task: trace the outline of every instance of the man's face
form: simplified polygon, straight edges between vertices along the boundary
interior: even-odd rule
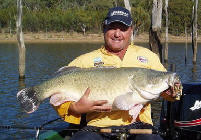
[[[104,34],[105,46],[109,49],[114,52],[116,52],[120,51],[129,45],[130,38],[133,30],[133,28],[125,25],[119,22],[114,22],[104,27]]]

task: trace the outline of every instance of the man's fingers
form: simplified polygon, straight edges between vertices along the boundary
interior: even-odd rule
[[[109,101],[105,100],[97,100],[99,101],[94,101],[93,105],[96,106],[101,106],[107,103]]]
[[[100,112],[110,112],[112,110],[112,106],[94,106],[93,109],[93,111]]]
[[[107,105],[103,105],[109,102],[106,100],[97,100],[99,101],[94,101],[93,111],[100,112],[110,112],[112,110],[112,106]]]
[[[90,88],[88,87],[85,92],[83,96],[88,97],[90,93]]]

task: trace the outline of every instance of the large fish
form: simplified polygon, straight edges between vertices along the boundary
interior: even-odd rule
[[[111,105],[114,110],[129,110],[129,114],[135,118],[145,103],[158,98],[162,92],[171,87],[172,87],[179,97],[182,92],[182,86],[178,76],[174,73],[170,72],[161,72],[148,69],[140,68],[86,68],[68,67],[64,67],[57,72],[56,76],[46,81],[39,85],[32,87],[23,89],[17,93],[17,99],[20,103],[21,107],[28,113],[34,112],[39,106],[42,101],[51,96],[50,103],[57,106],[67,101],[78,101],[88,87],[91,89],[89,97],[90,100],[108,100],[108,104]],[[175,89],[175,84],[178,86]],[[135,109],[138,110],[136,114]]]

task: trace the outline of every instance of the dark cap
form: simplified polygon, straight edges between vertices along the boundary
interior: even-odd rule
[[[110,9],[109,10],[109,11],[107,15],[107,16],[104,21],[104,25],[108,25],[113,22],[120,22],[128,26],[131,26],[132,24],[132,18],[130,13],[126,8],[120,7],[115,7]]]

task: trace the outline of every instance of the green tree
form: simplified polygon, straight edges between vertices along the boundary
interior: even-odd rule
[[[191,25],[192,8],[193,4],[192,1],[184,0],[180,0],[174,1],[176,0],[170,0],[169,3],[169,21],[170,25],[169,26],[170,33],[172,33],[176,35],[179,35],[180,33],[184,33],[185,29],[185,26],[190,27]]]
[[[149,29],[150,21],[150,16],[148,12],[143,9],[145,8],[141,7],[135,7],[137,8],[132,8],[132,14],[134,26],[136,30],[141,30],[143,32],[148,30]]]
[[[6,8],[16,6],[16,2],[17,4],[16,0],[0,0],[0,9],[8,9]]]
[[[81,32],[83,23],[86,27],[86,31],[91,32],[101,32],[102,22],[107,13],[108,9],[114,6],[124,6],[123,0],[66,0],[23,0],[23,30],[26,31],[36,32],[41,31],[65,31],[67,32],[72,31]],[[186,25],[190,31],[191,22],[192,10],[192,0],[169,0],[169,31],[170,33],[179,35],[183,33]],[[152,7],[152,0],[129,0],[132,8],[132,15],[136,29],[139,29],[139,32],[148,32],[150,25],[150,18]],[[0,0],[0,27],[1,31],[7,31],[10,29],[15,32],[16,24],[16,0]],[[199,0],[198,15],[198,33],[200,33],[201,27],[201,0]],[[165,23],[165,18],[163,15],[163,23]]]

